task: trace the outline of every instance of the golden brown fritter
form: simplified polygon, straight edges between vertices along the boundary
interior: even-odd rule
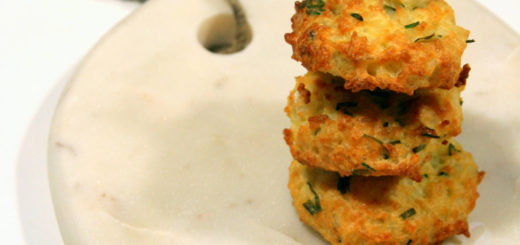
[[[358,91],[366,89],[373,90],[377,88],[410,94],[418,88],[453,88],[461,71],[460,63],[469,32],[456,25],[453,10],[444,0],[306,0],[295,4],[296,13],[292,18],[292,33],[286,34],[285,39],[293,48],[293,58],[301,62],[309,71],[320,71],[345,78],[344,88],[348,90]]]
[[[343,176],[360,175],[382,176],[387,175],[405,175],[417,181],[421,179],[420,170],[421,159],[426,158],[430,143],[441,142],[460,133],[462,121],[460,93],[465,86],[455,87],[449,90],[439,89],[419,90],[412,96],[380,90],[372,91],[351,92],[343,89],[343,79],[322,73],[310,72],[302,77],[298,77],[296,87],[291,93],[285,110],[292,123],[290,129],[284,130],[285,139],[294,158],[303,164],[328,170],[338,172]]]
[[[469,236],[467,217],[474,207],[478,196],[477,187],[484,175],[475,164],[470,153],[463,152],[461,148],[455,141],[445,145],[438,144],[432,148],[432,153],[420,171],[425,176],[421,182],[415,182],[407,178],[394,176],[378,177],[367,177],[361,176],[341,177],[336,173],[309,167],[293,161],[290,167],[289,189],[293,198],[293,204],[301,220],[313,228],[332,244],[366,245],[371,244],[422,244],[436,244],[453,235],[462,234]]]

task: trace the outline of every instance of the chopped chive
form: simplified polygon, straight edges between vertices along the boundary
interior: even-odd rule
[[[427,174],[423,174],[424,179],[425,178],[428,178],[430,176]]]
[[[416,212],[414,208],[412,208],[402,213],[400,216],[403,220],[413,216],[417,213]]]
[[[384,142],[372,136],[365,134],[363,134],[363,138],[364,137],[371,139],[375,141],[381,145],[384,151],[383,154],[383,158],[385,159],[389,159],[389,154],[388,149],[384,146]]]
[[[448,150],[449,156],[452,156],[453,152],[460,152],[460,150],[456,149],[454,145],[451,143],[448,145]]]
[[[442,171],[438,173],[438,176],[448,176],[450,175],[446,172],[444,171]]]
[[[476,41],[473,39],[470,39],[466,40],[466,43],[473,43]]]
[[[411,245],[412,241],[413,240],[408,240],[407,244],[405,245]]]
[[[399,144],[402,142],[399,140],[393,140],[395,141],[390,141],[389,144],[394,145]]]
[[[314,195],[314,203],[312,200],[308,200],[307,202],[303,204],[304,208],[312,215],[313,215],[321,211],[322,209],[320,203],[319,197],[315,191],[312,186],[308,181],[307,183],[311,191]]]
[[[360,21],[363,21],[363,18],[360,14],[356,13],[351,13],[351,16],[356,19]]]
[[[321,13],[325,11],[324,6],[325,6],[325,2],[322,0],[305,0],[300,4],[299,9],[307,8],[306,13],[309,15],[321,15]]]
[[[383,7],[385,9],[391,11],[396,11],[396,8],[385,4]]]
[[[374,169],[369,165],[364,162],[361,164],[361,165],[366,168],[370,171],[377,171]]]
[[[410,29],[415,27],[419,25],[420,22],[418,21],[404,26],[406,29]]]
[[[363,134],[363,137],[371,139],[382,145],[384,144],[383,141],[380,140],[375,137],[365,134]]]
[[[460,98],[459,103],[462,107],[463,103],[463,100],[461,99]]]
[[[428,36],[418,38],[413,42],[418,42],[427,41],[429,40],[435,36],[434,32],[433,34],[432,34]]]
[[[344,194],[348,192],[350,192],[350,176],[345,176],[343,177],[339,176],[338,179],[337,186],[337,190],[341,192],[340,193]]]
[[[415,153],[417,153],[425,149],[426,148],[426,144],[421,144],[423,145],[420,145],[416,147],[415,147],[411,150]]]
[[[422,133],[421,136],[433,138],[436,138],[437,139],[441,137],[439,136],[428,133]]]
[[[364,169],[355,169],[353,170],[352,170],[351,174],[355,176],[358,175],[366,175],[370,172],[368,170]]]

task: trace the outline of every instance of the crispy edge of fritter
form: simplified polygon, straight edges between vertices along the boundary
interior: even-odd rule
[[[293,48],[293,59],[301,62],[308,70],[326,72],[345,78],[345,89],[356,91],[367,89],[372,90],[379,88],[410,94],[420,88],[443,88],[448,89],[454,86],[461,72],[460,58],[466,47],[465,42],[470,32],[453,24],[453,28],[460,32],[465,32],[464,36],[459,38],[455,31],[441,38],[433,38],[425,42],[414,42],[408,39],[403,31],[397,39],[396,34],[386,36],[394,42],[399,39],[399,45],[386,49],[382,52],[376,52],[373,46],[366,37],[360,36],[355,30],[356,26],[364,23],[348,16],[336,17],[329,1],[325,1],[324,11],[319,15],[310,15],[306,13],[306,8],[299,7],[303,4],[297,1],[295,5],[296,13],[291,19],[293,32],[285,34],[285,39]],[[372,72],[375,63],[382,68],[390,64],[399,64],[399,75],[395,77],[377,75]],[[445,1],[431,1],[431,11],[437,10],[453,18],[453,10]],[[335,35],[351,33],[350,39],[342,44],[331,41],[329,35],[338,31]],[[349,7],[341,14],[345,16],[348,9],[358,10],[363,7],[363,2],[349,2]],[[377,11],[386,14],[382,3],[379,8],[375,9],[371,5],[371,11]],[[437,14],[432,14],[433,22],[438,23],[442,18]],[[432,58],[438,62],[434,69],[428,66]],[[328,27],[324,23],[334,21],[334,27]],[[414,29],[426,29],[421,24]],[[350,68],[344,69],[345,61]],[[341,57],[339,64],[336,57]],[[401,13],[398,6],[397,13]]]

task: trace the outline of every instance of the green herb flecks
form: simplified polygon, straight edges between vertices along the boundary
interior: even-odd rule
[[[355,169],[351,171],[351,174],[355,176],[361,176],[366,175],[370,172],[368,170],[364,169]]]
[[[377,171],[374,169],[369,165],[364,162],[361,164],[361,165],[366,168],[370,171]]]
[[[384,143],[384,142],[380,140],[375,137],[365,134],[363,134],[363,137],[368,138],[375,141],[380,144],[383,145]]]
[[[305,0],[299,5],[299,9],[307,8],[306,9],[306,14],[311,15],[320,15],[325,11],[324,6],[325,6],[325,2],[322,0]]]
[[[352,116],[353,116],[352,112],[351,112],[347,109],[355,107],[359,104],[356,102],[341,102],[336,105],[336,110],[339,111],[340,111],[347,115]]]
[[[383,127],[388,127],[389,126],[389,122],[384,122],[383,125]]]
[[[352,170],[352,175],[366,175],[370,173],[371,172],[375,172],[376,170],[369,165],[364,162],[360,165],[366,169],[358,169]]]
[[[448,176],[450,175],[446,172],[444,171],[442,171],[438,173],[438,176]]]
[[[461,99],[460,98],[459,103],[462,107],[463,103],[463,100]]]
[[[454,145],[451,143],[448,145],[448,152],[449,156],[452,156],[454,152],[460,152],[460,150],[456,149]]]
[[[427,174],[423,174],[424,179],[425,178],[428,178],[430,176]]]
[[[363,21],[364,20],[362,16],[360,14],[356,13],[351,13],[351,16],[356,19],[360,21]]]
[[[399,144],[402,142],[399,140],[393,140],[395,141],[390,141],[389,144],[394,145]]]
[[[425,149],[426,148],[426,144],[422,144],[422,145],[417,146],[412,149],[413,152],[416,153],[417,153]]]
[[[337,186],[337,190],[341,192],[340,193],[344,194],[348,192],[350,192],[350,176],[345,176],[343,177],[339,176],[338,179]]]
[[[406,29],[410,29],[415,27],[419,25],[420,22],[418,21],[404,26]]]
[[[473,43],[476,41],[473,39],[470,39],[466,40],[466,43]]]
[[[319,134],[321,130],[321,128],[318,128],[314,133],[315,136]]]
[[[385,10],[392,11],[396,11],[396,8],[389,5],[385,5],[387,4],[383,5],[383,7]]]
[[[379,139],[378,139],[375,137],[365,134],[363,134],[363,137],[368,138],[380,144],[382,147],[384,151],[383,154],[383,158],[385,159],[389,159],[389,153],[388,149],[384,146],[384,142]]]
[[[437,139],[441,137],[439,136],[425,132],[421,134],[421,136],[433,138],[436,138]]]
[[[322,209],[320,203],[319,197],[315,191],[312,186],[308,181],[307,183],[311,191],[314,195],[314,203],[312,200],[308,200],[307,202],[303,204],[304,208],[312,215],[313,215],[321,211]]]
[[[411,217],[415,215],[416,214],[416,210],[413,208],[410,209],[406,211],[401,214],[400,215],[400,216],[403,220]]]
[[[426,36],[418,38],[413,42],[417,42],[415,43],[420,42],[430,41],[435,35],[435,33],[432,34],[427,36]]]
[[[411,245],[412,241],[413,240],[407,240],[409,241],[405,244],[407,245]]]

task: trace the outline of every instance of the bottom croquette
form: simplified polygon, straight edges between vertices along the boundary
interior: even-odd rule
[[[406,177],[388,176],[379,177],[363,176],[340,177],[337,173],[306,166],[294,160],[290,167],[289,189],[293,198],[293,205],[302,221],[313,228],[332,244],[422,244],[437,244],[449,237],[458,234],[469,236],[467,217],[474,207],[478,196],[477,187],[485,174],[479,171],[470,153],[464,152],[459,144],[453,141],[444,144],[439,144],[432,148],[431,156],[421,167],[422,181],[416,182]]]

